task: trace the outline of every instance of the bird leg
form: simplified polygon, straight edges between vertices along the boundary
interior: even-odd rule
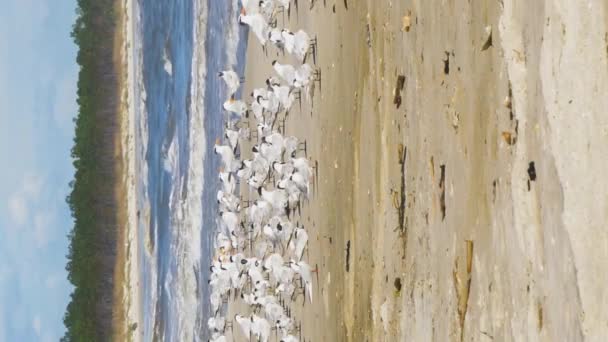
[[[317,54],[317,38],[315,35],[315,38],[311,39],[310,42],[309,46],[309,50],[312,50],[313,60],[313,61],[315,65],[317,64],[316,60]]]
[[[316,82],[318,82],[319,86],[319,91],[322,92],[322,80],[321,69],[319,68],[317,68],[313,74],[315,79],[313,80]]]

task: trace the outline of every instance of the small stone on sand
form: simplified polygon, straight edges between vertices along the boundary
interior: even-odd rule
[[[408,14],[402,17],[402,26],[401,30],[404,32],[409,32],[411,25],[411,15],[409,12]]]

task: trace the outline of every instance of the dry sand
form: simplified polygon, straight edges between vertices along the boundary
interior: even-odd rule
[[[301,0],[286,26],[293,30],[302,28],[319,38],[317,65],[322,71],[322,90],[317,87],[312,104],[290,113],[286,131],[308,141],[308,156],[319,164],[313,197],[300,218],[310,233],[308,262],[319,267],[319,276],[314,285],[314,304],[301,306],[301,296],[293,306],[301,320],[306,341],[515,341],[528,340],[599,341],[608,335],[608,277],[607,182],[603,177],[608,149],[608,2],[558,0],[550,1],[442,1],[318,0],[311,11],[308,1]],[[291,61],[272,50],[264,56],[254,36],[250,36],[245,94],[271,74],[271,60]],[[399,109],[393,102],[398,75],[406,77]],[[402,175],[405,201],[400,222]],[[402,145],[408,156],[401,167]]]
[[[119,225],[124,228],[120,229],[117,244],[117,259],[115,269],[113,328],[112,336],[114,341],[142,341],[142,329],[136,329],[142,325],[143,319],[140,304],[139,266],[138,262],[139,248],[137,233],[138,211],[136,187],[140,178],[136,149],[138,136],[136,126],[134,95],[136,81],[134,68],[136,48],[133,43],[135,13],[133,0],[117,0],[115,10],[119,14],[121,30],[117,30],[116,36],[117,54],[122,68],[120,86],[121,101],[120,108],[120,134],[116,153],[122,177],[117,187],[117,201],[123,204],[119,214]]]

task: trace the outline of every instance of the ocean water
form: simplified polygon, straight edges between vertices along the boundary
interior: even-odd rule
[[[236,0],[139,0],[135,5],[134,35],[136,79],[136,116],[138,171],[142,178],[138,184],[138,208],[143,215],[138,228],[138,237],[142,248],[140,252],[142,309],[144,321],[141,327],[145,341],[204,341],[208,339],[206,323],[209,313],[207,280],[216,223],[217,204],[215,198],[219,183],[217,173],[220,164],[213,152],[214,139],[222,136],[223,116],[222,104],[226,97],[225,88],[216,73],[230,67],[243,74],[248,31],[235,23],[240,8]]]

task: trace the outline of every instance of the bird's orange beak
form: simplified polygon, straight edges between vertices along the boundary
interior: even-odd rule
[[[216,145],[220,145],[220,138],[216,138],[215,143]]]

